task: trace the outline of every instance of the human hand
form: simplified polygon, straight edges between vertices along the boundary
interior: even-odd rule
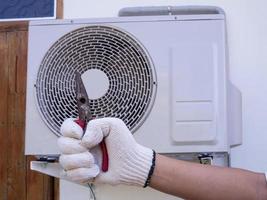
[[[91,182],[106,183],[114,185],[121,184],[144,186],[146,182],[149,172],[151,169],[153,157],[153,152],[151,149],[144,147],[137,143],[129,130],[122,120],[115,118],[103,118],[91,120],[87,125],[84,137],[82,128],[72,119],[68,119],[64,121],[61,127],[61,132],[62,136],[58,140],[58,144],[62,154],[60,157],[59,162],[65,170],[65,175],[67,179],[82,183]],[[102,160],[102,153],[98,144],[105,138],[109,160],[109,168],[107,172],[102,172],[100,168]]]

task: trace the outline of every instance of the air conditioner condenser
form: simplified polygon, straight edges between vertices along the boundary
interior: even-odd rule
[[[131,8],[121,9],[119,18],[56,20],[30,22],[29,29],[26,117],[26,145],[25,154],[30,155],[35,155],[41,160],[49,161],[59,154],[57,139],[60,135],[59,128],[64,119],[78,116],[75,97],[75,72],[81,73],[90,101],[93,117],[116,117],[121,118],[132,132],[137,141],[145,146],[152,148],[156,151],[179,159],[197,162],[201,159],[205,163],[210,163],[223,166],[228,165],[228,154],[231,146],[241,144],[241,93],[230,83],[228,75],[227,48],[224,13],[220,8],[210,7],[165,7],[159,9],[154,7],[149,9]],[[173,200],[178,198],[148,189],[144,191],[131,187],[124,186],[114,187],[102,185],[93,188],[97,199],[125,199],[125,195],[132,193],[131,199],[166,199]],[[57,163],[51,163],[34,161],[30,164],[32,169],[58,178],[61,169]],[[87,199],[89,194],[81,187],[62,181],[62,187],[75,189],[81,198]],[[64,190],[63,199],[72,199],[77,197]]]
[[[88,92],[94,117],[117,117],[122,119],[127,125],[138,142],[161,153],[221,152],[228,152],[230,145],[240,143],[241,126],[240,99],[240,94],[229,81],[227,67],[225,23],[225,16],[222,12],[205,14],[195,12],[191,14],[185,14],[162,16],[136,16],[96,19],[52,20],[31,22],[29,28],[29,41],[27,87],[26,131],[26,154],[35,155],[50,155],[58,154],[56,142],[59,135],[59,128],[64,119],[78,116],[75,100],[75,71],[81,72]],[[233,101],[236,107],[231,106]]]

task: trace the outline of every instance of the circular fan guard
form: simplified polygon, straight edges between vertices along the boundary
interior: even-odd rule
[[[43,119],[48,126],[55,134],[60,135],[59,130],[64,119],[78,116],[75,94],[75,71],[82,73],[91,69],[96,69],[100,70],[106,74],[109,80],[109,88],[105,95],[100,98],[90,100],[90,104],[93,117],[97,118],[106,117],[117,117],[123,120],[129,128],[133,132],[143,123],[153,104],[156,90],[156,79],[153,65],[143,47],[131,36],[127,33],[116,28],[107,26],[88,26],[74,30],[65,35],[55,42],[47,52],[43,59],[38,72],[36,84],[36,94],[38,106]],[[95,83],[95,87],[98,87],[98,83]]]

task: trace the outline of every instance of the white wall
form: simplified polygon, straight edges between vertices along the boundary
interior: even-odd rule
[[[267,0],[190,0],[184,1],[164,0],[122,0],[64,0],[64,18],[77,18],[100,17],[112,17],[116,16],[120,8],[131,6],[160,5],[214,5],[222,7],[226,13],[227,20],[230,67],[230,76],[234,84],[241,90],[243,98],[243,145],[232,149],[232,166],[244,168],[259,171],[263,171],[267,170],[267,158],[265,154],[267,154],[267,10]]]

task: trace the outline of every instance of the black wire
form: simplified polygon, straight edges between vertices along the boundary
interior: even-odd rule
[[[90,200],[91,200],[91,195],[93,196],[93,200],[96,200],[96,197],[94,191],[92,187],[93,187],[93,184],[88,183],[89,189],[91,194],[89,199]]]

